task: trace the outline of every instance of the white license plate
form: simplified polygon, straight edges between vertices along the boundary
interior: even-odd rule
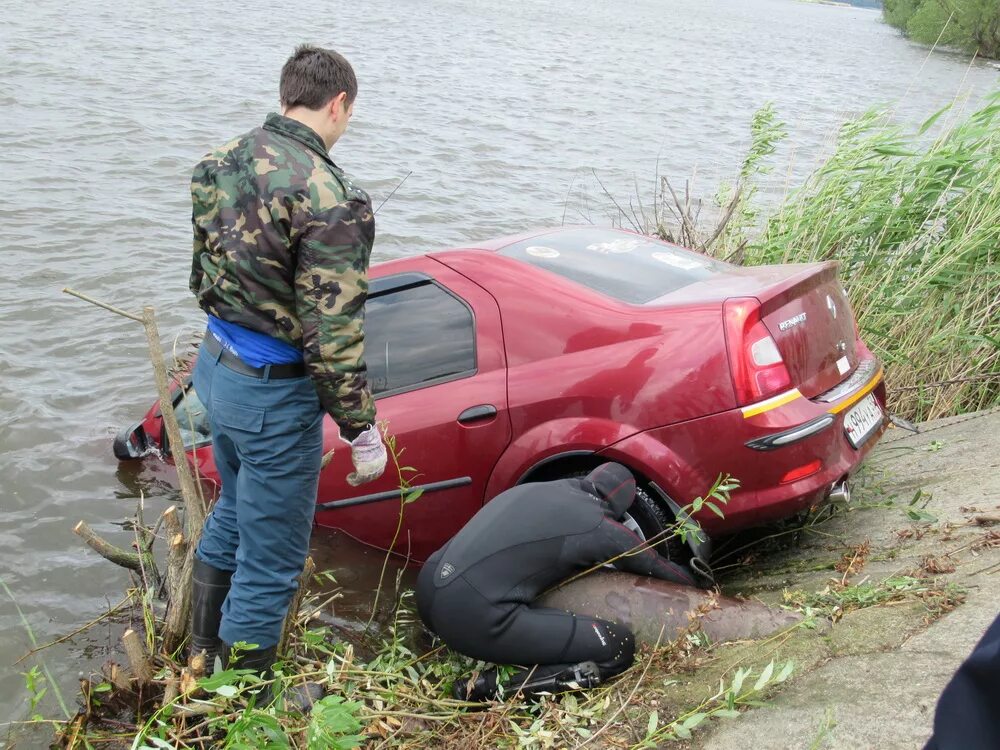
[[[854,448],[858,448],[876,431],[883,421],[883,413],[873,394],[869,394],[845,414],[844,427],[847,438]]]

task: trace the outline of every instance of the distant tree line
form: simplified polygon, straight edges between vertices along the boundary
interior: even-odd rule
[[[1000,0],[884,0],[883,9],[884,18],[890,24],[902,30],[905,35],[921,43],[932,44],[936,42],[945,46],[959,48],[991,58],[1000,58]]]

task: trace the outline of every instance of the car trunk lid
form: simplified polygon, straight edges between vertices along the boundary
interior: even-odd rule
[[[788,267],[795,270],[784,279],[761,288],[755,295],[761,304],[760,318],[774,340],[791,377],[792,383],[805,397],[812,397],[837,385],[857,364],[856,331],[853,313],[843,288],[837,278],[837,264],[833,262]]]

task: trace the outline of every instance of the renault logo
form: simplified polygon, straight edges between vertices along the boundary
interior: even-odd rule
[[[826,303],[829,310],[833,318],[836,319],[837,315],[837,308],[835,303],[831,296],[827,294],[826,299]]]

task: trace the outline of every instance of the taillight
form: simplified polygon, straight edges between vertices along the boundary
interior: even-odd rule
[[[724,305],[725,332],[731,372],[737,401],[741,405],[750,404],[781,392],[791,387],[791,378],[775,342],[760,317],[760,302],[754,298],[735,298],[726,301]]]

